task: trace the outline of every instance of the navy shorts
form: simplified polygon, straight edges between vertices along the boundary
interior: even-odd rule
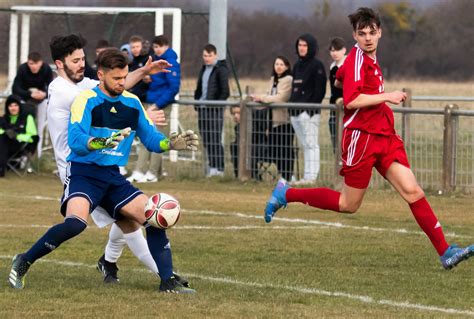
[[[87,199],[90,204],[90,213],[98,206],[104,208],[111,217],[117,220],[124,218],[120,213],[121,208],[130,202],[142,192],[125,179],[125,177],[120,174],[118,166],[99,166],[95,164],[87,164],[76,162],[70,162],[68,164],[64,186],[64,192],[61,201],[61,213],[65,215],[68,200],[75,197],[82,197]]]

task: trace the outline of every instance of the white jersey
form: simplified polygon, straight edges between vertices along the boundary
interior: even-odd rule
[[[68,125],[70,116],[70,112],[72,104],[77,95],[84,90],[91,89],[98,85],[100,82],[86,77],[81,81],[75,84],[59,76],[51,82],[48,89],[49,100],[47,110],[47,116],[49,133],[51,138],[60,178],[63,183],[65,179],[67,163],[66,159],[70,152],[70,149],[68,145]]]
[[[71,150],[68,145],[68,127],[72,103],[78,94],[82,91],[96,87],[100,82],[86,77],[80,82],[75,84],[59,76],[50,83],[48,90],[49,101],[47,109],[48,127],[54,151],[57,166],[61,182],[64,184],[66,176],[67,163],[66,159]],[[103,208],[97,207],[91,214],[92,218],[98,227],[102,228],[114,222],[114,221]]]

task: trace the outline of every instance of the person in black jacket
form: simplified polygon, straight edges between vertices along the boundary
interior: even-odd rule
[[[43,132],[46,125],[47,91],[48,92],[48,84],[53,80],[53,74],[52,70],[47,63],[44,63],[41,55],[37,52],[30,52],[26,63],[21,64],[13,83],[12,92],[15,95],[21,98],[25,103],[23,106],[23,111],[32,114],[36,119],[38,135],[39,135],[38,152],[38,157],[41,157],[42,153],[41,147],[43,138]]]
[[[5,177],[5,170],[8,158],[10,157],[19,151],[23,145],[23,143],[27,143],[25,150],[26,150],[29,157],[33,156],[38,142],[38,138],[34,119],[32,115],[26,112],[22,111],[22,104],[19,96],[11,95],[7,97],[5,105],[5,113],[4,117],[0,117],[0,177]]]
[[[207,176],[224,176],[224,148],[222,144],[222,135],[224,120],[224,112],[225,108],[221,106],[211,106],[201,105],[196,108],[198,115],[198,125],[202,139],[203,145],[206,150],[209,165],[208,169]],[[204,64],[201,69],[198,79],[197,85],[194,96],[195,100],[226,100],[229,96],[228,71],[225,60],[218,61],[217,56],[217,50],[215,46],[211,44],[207,44],[204,48],[203,53],[203,58]]]
[[[344,63],[346,51],[345,42],[341,37],[336,37],[331,39],[329,49],[330,56],[333,61],[330,66],[329,77],[331,92],[329,103],[334,105],[338,99],[343,98],[342,88],[335,87],[336,74],[338,70],[342,65]],[[336,135],[336,112],[333,110],[331,110],[328,124],[333,148],[333,152],[334,154],[337,146]]]
[[[145,65],[149,57],[148,51],[144,49],[144,45],[145,41],[141,36],[135,35],[129,39],[130,48],[133,58],[133,59],[129,65],[129,72],[137,70]],[[137,83],[130,91],[138,97],[142,103],[146,103],[146,99],[147,93],[151,80],[150,76],[145,76],[144,79]]]
[[[304,103],[321,103],[326,93],[326,83],[327,79],[325,69],[323,63],[315,57],[318,48],[316,39],[311,34],[303,34],[296,40],[296,50],[299,57],[293,68],[293,72],[292,93],[289,102]],[[292,124],[298,139],[304,151],[304,178],[297,182],[303,184],[312,183],[318,178],[320,163],[320,153],[318,140],[320,119],[320,109],[304,109],[298,110],[294,109],[290,111]]]

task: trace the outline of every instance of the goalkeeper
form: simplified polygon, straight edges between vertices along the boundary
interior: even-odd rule
[[[125,80],[128,73],[127,58],[117,49],[107,49],[98,57],[98,74],[100,82],[99,86],[82,92],[77,96],[72,105],[68,133],[68,142],[71,152],[67,159],[68,163],[64,192],[61,202],[61,212],[65,217],[64,222],[51,228],[26,252],[15,256],[9,278],[10,285],[14,288],[23,288],[25,276],[31,264],[56,248],[64,242],[78,235],[86,228],[89,214],[99,205],[104,208],[111,217],[122,222],[127,231],[135,231],[145,224],[148,246],[159,271],[161,279],[159,290],[163,292],[184,293],[195,293],[193,289],[186,287],[174,277],[170,244],[164,230],[147,225],[144,212],[144,208],[148,198],[120,174],[119,167],[127,164],[133,138],[136,134],[148,150],[159,153],[171,150],[197,150],[198,136],[192,131],[187,131],[181,134],[173,133],[167,138],[157,130],[146,114],[138,98],[134,95],[124,90]]]

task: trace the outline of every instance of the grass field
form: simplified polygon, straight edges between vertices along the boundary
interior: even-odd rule
[[[183,208],[183,214],[178,226],[168,232],[173,248],[175,268],[189,279],[199,293],[190,297],[157,293],[159,280],[143,268],[127,249],[119,262],[121,283],[116,286],[105,286],[94,266],[103,251],[108,231],[91,226],[78,238],[66,244],[31,267],[25,290],[15,291],[9,288],[6,281],[13,254],[26,250],[51,225],[61,221],[57,200],[62,192],[59,182],[52,176],[30,176],[23,179],[10,175],[0,181],[0,278],[4,278],[0,290],[0,318],[173,318],[177,317],[190,318],[210,317],[217,318],[330,318],[441,318],[474,317],[474,282],[473,278],[474,260],[463,263],[451,271],[443,270],[429,241],[416,225],[406,204],[391,191],[370,191],[360,211],[354,215],[340,215],[295,204],[278,214],[278,219],[268,225],[263,223],[262,210],[271,186],[251,183],[245,184],[217,180],[176,182],[163,181],[153,184],[144,184],[142,188],[148,195],[160,191],[170,192],[179,199]],[[474,242],[473,198],[469,197],[447,197],[429,197],[448,235],[448,241],[465,245]]]

